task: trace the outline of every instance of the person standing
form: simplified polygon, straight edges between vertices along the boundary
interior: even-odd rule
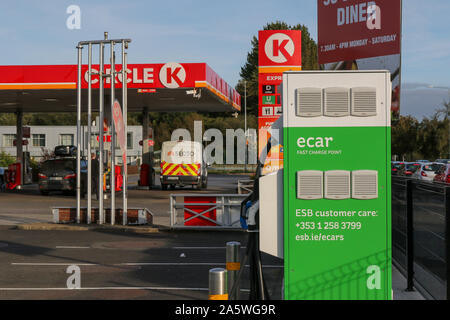
[[[91,156],[91,167],[92,165],[91,173],[92,181],[91,190],[92,194],[96,194],[96,200],[99,200],[99,162],[96,156],[96,153],[92,153]]]

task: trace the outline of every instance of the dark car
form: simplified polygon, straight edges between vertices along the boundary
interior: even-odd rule
[[[405,164],[405,162],[397,161],[395,161],[391,163],[391,174],[394,175],[398,175],[400,171],[404,168]]]
[[[6,187],[6,174],[7,168],[0,167],[0,191],[4,191],[4,190]]]
[[[55,191],[61,191],[66,194],[72,194],[76,193],[76,158],[70,157],[65,157],[61,158],[56,158],[47,160],[42,163],[39,169],[38,177],[39,179],[38,183],[41,194],[46,195],[50,192]],[[87,160],[81,160],[81,185],[82,195],[86,194],[87,166]]]
[[[421,164],[419,163],[405,163],[404,165],[399,171],[398,175],[403,176],[410,176],[416,172],[421,166]]]
[[[447,165],[442,165],[436,172],[436,174],[433,180],[433,182],[437,182],[450,184],[450,163],[445,164]]]

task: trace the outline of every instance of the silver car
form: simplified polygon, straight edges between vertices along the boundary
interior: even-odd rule
[[[420,163],[420,168],[417,169],[412,176],[412,178],[415,178],[424,181],[428,181],[432,182],[436,174],[435,172],[437,171],[442,164],[429,162],[427,163]]]

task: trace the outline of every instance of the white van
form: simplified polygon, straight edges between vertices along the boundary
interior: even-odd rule
[[[163,190],[166,190],[170,185],[173,189],[176,186],[185,186],[190,185],[199,189],[207,187],[207,166],[203,158],[203,147],[201,143],[192,141],[167,141],[162,143],[161,154],[161,165],[160,181]]]

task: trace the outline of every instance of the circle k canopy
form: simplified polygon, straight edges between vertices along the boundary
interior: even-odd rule
[[[138,112],[146,108],[151,112],[189,112],[198,111],[215,112],[240,111],[241,99],[239,94],[205,63],[172,63],[162,64],[128,64],[127,84],[128,88],[128,112]],[[76,112],[77,65],[30,65],[28,66],[0,66],[0,112],[15,112],[19,110],[26,112]],[[88,65],[82,65],[82,111],[87,111]],[[92,87],[92,105],[94,111],[98,110],[98,100],[99,76],[94,74],[91,79]],[[116,98],[121,99],[122,75],[117,73],[115,77]],[[111,78],[107,77],[104,80],[105,97],[110,95],[110,88]],[[105,74],[111,74],[110,65],[104,65]],[[98,73],[99,65],[92,65],[92,73]],[[116,63],[116,72],[121,70],[122,66]],[[104,107],[108,110],[107,101]]]

